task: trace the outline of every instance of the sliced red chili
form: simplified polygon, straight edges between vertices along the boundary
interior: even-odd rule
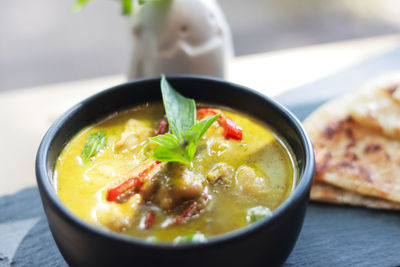
[[[224,131],[224,138],[227,139],[233,139],[241,141],[243,137],[242,134],[242,128],[233,120],[227,117],[226,117],[225,121],[223,125]]]
[[[165,134],[168,130],[168,120],[165,118],[163,118],[160,122],[158,128],[158,130],[156,135],[158,135]]]
[[[151,228],[155,221],[155,215],[154,211],[149,211],[146,216],[146,218],[144,224],[144,229],[148,230],[149,229]]]
[[[202,109],[197,109],[196,115],[197,117],[197,119],[202,119],[206,117],[211,116],[218,114],[215,110],[208,108],[200,108]],[[220,115],[219,119],[221,117]]]
[[[153,161],[150,165],[150,166],[145,169],[135,176],[126,180],[119,185],[113,188],[110,188],[107,193],[107,198],[106,196],[107,201],[115,201],[121,196],[126,193],[132,192],[134,191],[138,191],[143,184],[143,180],[150,172],[152,170],[159,164],[162,162],[158,161]]]
[[[243,137],[242,130],[242,128],[233,120],[223,114],[221,114],[217,120],[223,128],[224,129],[224,133],[223,134],[225,139],[233,139],[241,141]],[[218,114],[217,110],[206,108],[202,108],[197,110],[197,119],[201,119],[208,116],[212,116]]]
[[[186,221],[192,217],[198,214],[204,209],[205,209],[208,203],[212,196],[206,195],[201,198],[201,199],[197,201],[192,203],[182,214],[177,217],[167,225],[167,227],[182,223]]]

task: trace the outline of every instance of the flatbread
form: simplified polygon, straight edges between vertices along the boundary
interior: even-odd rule
[[[377,198],[365,196],[349,191],[325,183],[317,182],[313,184],[312,189],[310,194],[310,198],[315,201],[322,202],[332,203],[337,204],[343,204],[357,206],[362,206],[374,209],[396,210],[400,210],[400,203],[398,203],[387,201]]]
[[[358,91],[349,111],[355,120],[366,126],[372,128],[381,133],[395,138],[400,139],[400,83],[390,83],[385,86],[376,85],[376,87],[369,85],[364,86],[361,90]]]
[[[389,106],[377,104],[385,98],[393,98],[392,81],[386,87],[381,85],[374,87],[369,86],[368,90],[364,88],[353,92],[341,98],[330,101],[319,108],[304,121],[304,125],[312,140],[316,157],[316,174],[315,181],[327,183],[360,195],[379,198],[393,202],[400,202],[400,137],[395,129],[400,128],[400,103],[397,104],[396,100],[392,99]],[[370,106],[379,106],[374,112],[371,119]],[[388,119],[391,110],[397,115]],[[364,108],[356,109],[363,105],[369,109]],[[386,93],[390,89],[392,93]]]

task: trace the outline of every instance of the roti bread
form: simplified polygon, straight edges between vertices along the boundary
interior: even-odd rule
[[[400,202],[400,101],[397,97],[400,93],[397,85],[400,84],[400,75],[397,83],[392,80],[385,85],[382,81],[368,83],[364,87],[345,96],[328,102],[315,111],[304,121],[304,125],[313,142],[316,158],[316,174],[315,181],[335,186],[340,190],[345,190],[360,196],[354,202],[366,200],[363,196],[378,198],[391,202]],[[329,190],[333,194],[344,194],[339,190]]]
[[[321,182],[317,182],[313,184],[310,195],[311,199],[315,201],[331,203],[338,204],[343,204],[357,206],[364,206],[369,208],[378,209],[396,210],[400,210],[400,203],[397,203],[383,200],[379,198],[365,196],[346,190]]]
[[[367,86],[363,87],[361,91],[359,91],[350,108],[350,113],[354,118],[356,120],[364,125],[374,129],[388,136],[400,139],[400,83],[394,83],[381,87],[375,87]]]

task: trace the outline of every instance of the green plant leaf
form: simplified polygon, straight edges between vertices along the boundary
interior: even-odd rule
[[[81,157],[84,163],[86,163],[99,152],[107,146],[107,139],[103,130],[99,132],[95,133],[89,135],[84,146],[82,150]]]
[[[187,98],[176,92],[174,88],[169,84],[164,75],[161,75],[161,88],[164,106],[169,124],[171,129],[173,133],[178,139],[182,141],[185,133],[195,124],[196,116],[196,111],[195,100]]]
[[[122,14],[125,15],[130,15],[132,11],[132,0],[121,0],[122,4]]]
[[[72,7],[72,11],[75,13],[81,11],[83,7],[87,5],[91,0],[76,0],[76,1]]]
[[[213,116],[207,117],[201,120],[194,125],[186,132],[185,137],[186,141],[197,143],[209,128],[218,118],[221,115],[219,114]]]
[[[177,138],[175,135],[168,133],[167,133],[153,137],[149,138],[150,142],[156,143],[163,146],[174,149],[176,146],[180,146],[182,143]]]
[[[190,159],[186,156],[184,144],[179,140],[178,140],[176,136],[168,133],[149,138],[150,142],[160,144],[155,150],[151,156],[153,159],[161,161],[169,161],[178,162],[182,163],[186,165],[190,165]]]
[[[196,152],[197,144],[205,133],[213,123],[217,120],[220,115],[221,114],[216,114],[218,115],[211,116],[203,119],[191,127],[185,135],[185,139],[187,143],[187,145],[185,149],[185,156],[190,162],[193,161]]]
[[[189,166],[193,160],[196,152],[197,144],[210,126],[221,115],[219,114],[205,118],[196,123],[196,111],[195,100],[187,98],[178,93],[167,81],[163,74],[161,77],[161,88],[164,106],[170,128],[172,130],[172,134],[168,133],[149,138],[150,142],[155,143],[159,145],[150,156],[151,157],[156,160],[163,161],[170,161],[179,162]]]
[[[196,151],[197,147],[197,143],[191,142],[185,146],[185,152],[184,156],[186,160],[187,158],[188,164],[187,164],[189,167],[194,158]]]
[[[190,165],[190,161],[185,157],[185,153],[184,149],[182,145],[177,146],[173,149],[161,145],[156,148],[151,156],[153,159],[165,162],[177,162],[182,163],[186,165]]]

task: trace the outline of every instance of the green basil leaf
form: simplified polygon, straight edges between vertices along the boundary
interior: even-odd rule
[[[173,135],[169,133],[167,133],[153,137],[149,138],[150,142],[156,143],[165,147],[173,149],[177,147],[178,146],[182,145],[182,144],[175,135]]]
[[[168,133],[150,138],[150,142],[155,143],[159,145],[150,157],[156,160],[163,161],[171,161],[183,163],[189,167],[195,156],[197,144],[201,138],[212,124],[221,115],[219,114],[208,117],[196,123],[196,108],[194,100],[184,97],[175,90],[167,81],[164,75],[161,75],[161,88],[164,106],[170,128],[172,130],[172,134]]]
[[[161,75],[161,88],[164,106],[169,124],[172,131],[175,136],[181,141],[183,141],[184,135],[195,123],[196,117],[196,111],[195,100],[187,98],[176,92],[174,88],[168,83],[164,75]]]
[[[213,116],[207,117],[201,120],[194,125],[187,131],[185,135],[185,139],[190,142],[198,143],[198,142],[205,133],[213,123],[217,120],[220,115],[221,114],[218,114]]]
[[[177,136],[168,133],[149,138],[150,142],[160,144],[151,155],[151,158],[161,161],[178,162],[188,165],[190,164],[190,160],[186,157],[185,152],[185,147],[182,141],[178,140]]]
[[[190,164],[193,160],[196,152],[197,144],[198,143],[193,142],[189,142],[185,147],[185,157]]]
[[[185,158],[185,154],[182,146],[178,146],[173,149],[160,145],[154,151],[151,155],[151,158],[161,161],[166,162],[177,162],[182,163],[189,166],[190,162]]]
[[[107,143],[106,145],[107,140],[104,131],[99,132],[95,133],[89,135],[84,146],[82,150],[81,157],[84,163],[88,162],[89,160],[99,152],[106,147]]]
[[[185,140],[187,144],[185,148],[185,158],[187,158],[191,163],[193,160],[196,152],[197,144],[201,138],[213,123],[217,120],[220,115],[221,114],[216,114],[218,115],[211,116],[203,119],[191,127],[187,133],[185,135]]]

